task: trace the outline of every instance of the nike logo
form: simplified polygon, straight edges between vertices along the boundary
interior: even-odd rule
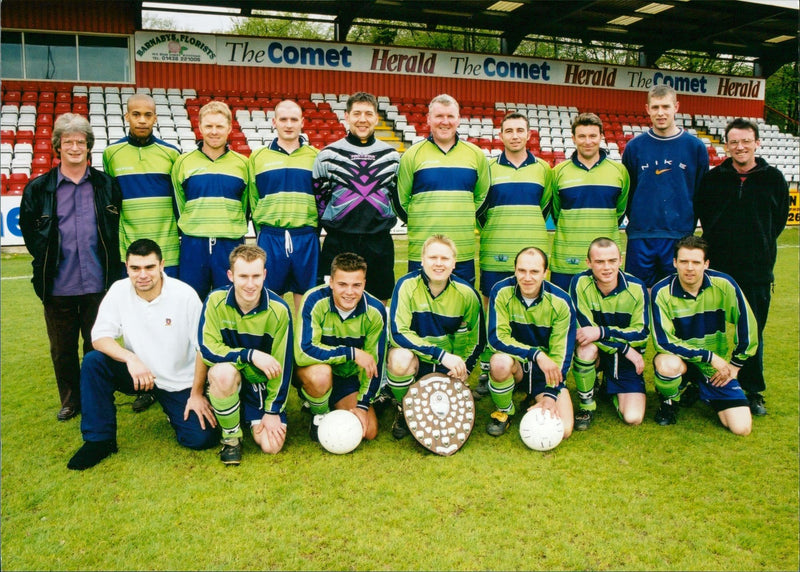
[[[658,175],[659,175],[666,172],[672,170],[668,168],[666,169],[659,169],[655,170],[655,174]]]

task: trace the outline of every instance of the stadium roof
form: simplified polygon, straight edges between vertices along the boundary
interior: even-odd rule
[[[794,0],[531,0],[506,1],[486,0],[436,1],[396,0],[200,0],[136,0],[143,9],[211,13],[229,16],[260,16],[263,11],[322,17],[335,23],[337,41],[343,41],[351,27],[373,19],[421,25],[431,32],[442,26],[482,31],[500,38],[503,52],[510,54],[529,35],[615,43],[638,47],[643,65],[652,65],[660,55],[670,50],[682,50],[707,53],[712,57],[723,54],[757,59],[757,73],[769,75],[782,65],[797,59],[798,1]]]

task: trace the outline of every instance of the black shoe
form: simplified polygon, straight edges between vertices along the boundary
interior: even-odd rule
[[[314,442],[319,442],[318,433],[319,425],[324,415],[318,415],[313,416],[309,426],[309,435],[310,439]]]
[[[143,393],[138,395],[132,404],[132,408],[133,412],[138,413],[142,412],[146,410],[156,401],[155,397],[153,393],[147,392],[149,393]]]
[[[222,448],[219,453],[220,459],[225,465],[239,465],[242,458],[242,446],[241,439],[238,438],[222,439]]]
[[[595,411],[587,410],[579,410],[575,417],[574,426],[574,430],[579,431],[584,431],[589,428],[594,416]]]
[[[665,426],[677,423],[677,413],[678,405],[667,401],[662,401],[660,407],[655,416],[655,420],[660,426]]]
[[[68,463],[67,468],[73,470],[84,470],[94,466],[110,455],[118,451],[116,440],[112,440],[98,441],[94,442],[90,441],[86,441],[78,451],[73,456]]]
[[[80,413],[80,408],[67,405],[61,408],[57,415],[57,419],[60,421],[66,421],[75,417]]]
[[[759,393],[748,393],[747,398],[749,403],[749,407],[752,415],[757,416],[765,416],[767,412],[765,405],[763,396]]]
[[[507,413],[500,411],[496,411],[491,414],[491,419],[486,428],[487,433],[492,436],[497,437],[503,435],[511,424],[511,418]]]
[[[478,379],[478,384],[472,393],[474,398],[478,400],[490,394],[489,383],[489,375],[486,373],[481,373]]]
[[[398,407],[397,411],[392,427],[392,434],[395,439],[399,440],[404,438],[410,433],[402,408]]]
[[[377,415],[381,415],[383,411],[396,404],[394,397],[387,385],[386,385],[378,394],[372,402],[372,405]]]
[[[681,398],[679,403],[680,407],[684,408],[688,408],[693,406],[700,398],[699,387],[694,383],[689,383],[681,394]]]

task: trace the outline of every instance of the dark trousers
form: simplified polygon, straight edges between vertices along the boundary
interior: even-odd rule
[[[135,393],[132,379],[125,364],[116,361],[99,351],[93,351],[85,355],[81,370],[82,406],[81,429],[85,441],[102,441],[115,439],[117,426],[114,399],[115,391],[131,394]],[[211,427],[207,418],[203,429],[195,412],[190,412],[188,419],[184,420],[184,412],[192,388],[170,393],[156,387],[154,394],[168,418],[175,432],[180,445],[193,449],[205,449],[217,445],[219,438],[219,430]]]
[[[767,320],[771,298],[771,284],[738,283],[748,302],[756,318],[758,330],[758,349],[756,355],[749,359],[741,369],[737,378],[743,390],[747,393],[759,393],[765,390],[765,381],[763,373],[763,333]]]
[[[80,361],[78,353],[79,335],[83,340],[83,356],[92,351],[91,330],[94,324],[103,293],[75,296],[51,296],[44,302],[44,313],[50,345],[50,351],[62,407],[68,406],[79,409],[81,405],[80,386]]]

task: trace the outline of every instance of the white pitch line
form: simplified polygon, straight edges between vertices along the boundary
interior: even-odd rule
[[[4,277],[0,278],[0,280],[12,280],[27,279],[31,279],[33,275],[28,275],[26,276],[18,276]]]

